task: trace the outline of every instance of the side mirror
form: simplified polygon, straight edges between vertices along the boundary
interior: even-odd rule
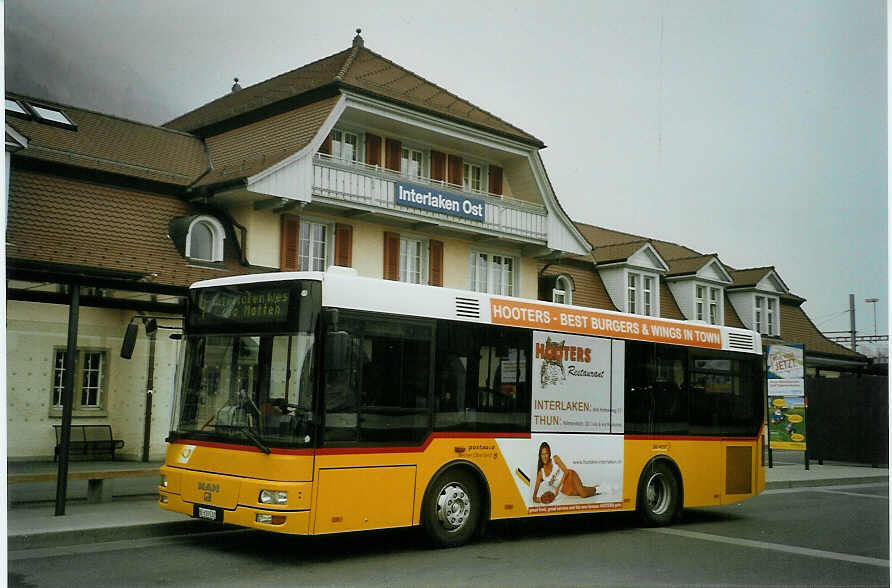
[[[121,349],[120,356],[126,359],[131,359],[138,334],[139,328],[138,324],[134,322],[130,322],[127,327],[124,336]]]
[[[327,332],[325,341],[324,352],[325,371],[339,371],[348,368],[348,355],[351,338],[347,332],[343,331]]]

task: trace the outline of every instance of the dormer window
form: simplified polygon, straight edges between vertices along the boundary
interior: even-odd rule
[[[778,299],[771,296],[755,295],[754,308],[754,330],[762,334],[770,336],[775,336],[779,334],[777,319],[777,309]]]
[[[225,232],[222,225],[215,218],[208,216],[201,216],[194,219],[191,223],[187,234],[185,254],[188,258],[201,261],[216,262],[223,260],[223,247]]]
[[[633,314],[639,314],[649,316],[656,316],[657,299],[655,290],[656,278],[651,275],[634,272],[627,272],[627,287],[626,312]]]
[[[721,313],[722,305],[722,289],[718,287],[697,284],[695,288],[695,320],[706,322],[713,325],[722,324],[722,317]]]

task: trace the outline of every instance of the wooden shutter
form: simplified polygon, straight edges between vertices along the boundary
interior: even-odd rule
[[[430,159],[431,163],[430,176],[432,180],[446,181],[446,155],[440,152],[431,150],[430,155]]]
[[[376,166],[381,164],[381,137],[371,134],[366,133],[365,138],[365,164]]]
[[[332,141],[331,133],[330,133],[325,139],[319,149],[319,153],[331,155]]]
[[[285,214],[281,216],[280,247],[280,267],[281,271],[298,271],[299,267],[299,252],[300,220],[298,216]]]
[[[352,267],[352,236],[353,230],[352,225],[337,223],[335,226],[335,266]]]
[[[451,184],[459,186],[463,185],[463,162],[461,157],[450,155],[448,157],[448,168],[449,176],[447,181]]]
[[[429,259],[429,284],[433,286],[443,286],[443,242],[435,240],[430,240],[429,244],[430,248]]]
[[[401,171],[401,143],[398,141],[393,139],[387,138],[385,142],[385,166],[387,169],[399,172]]]
[[[383,279],[399,281],[400,245],[400,239],[399,234],[390,232],[384,232],[384,272]]]
[[[488,193],[501,195],[503,194],[502,177],[503,171],[501,167],[490,165],[489,168],[489,182]]]

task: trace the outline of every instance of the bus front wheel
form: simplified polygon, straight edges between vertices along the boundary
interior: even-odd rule
[[[461,469],[451,469],[440,474],[429,486],[423,502],[422,525],[430,538],[438,547],[454,547],[467,543],[473,536],[479,526],[483,504],[480,490],[477,482],[469,472]]]
[[[669,466],[663,461],[654,461],[648,465],[642,473],[639,483],[637,499],[638,511],[646,523],[653,526],[662,526],[671,523],[679,509],[681,496],[679,481]]]

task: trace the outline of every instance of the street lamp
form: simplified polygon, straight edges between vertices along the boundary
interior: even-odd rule
[[[880,300],[877,298],[867,298],[864,302],[873,304],[874,324],[874,336],[877,337],[876,314],[876,303]]]

